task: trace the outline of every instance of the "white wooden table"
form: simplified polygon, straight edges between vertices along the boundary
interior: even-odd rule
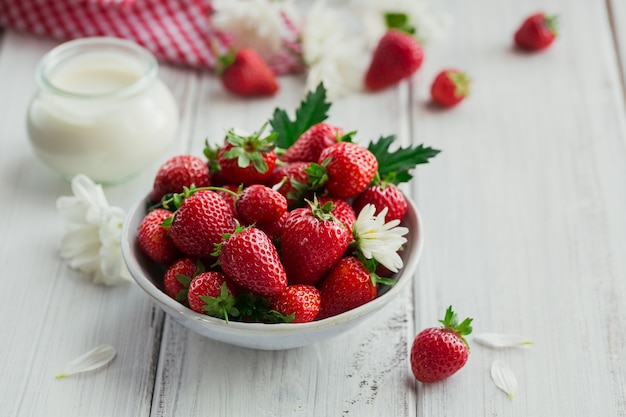
[[[363,141],[394,132],[402,143],[424,143],[444,151],[429,164],[420,166],[408,191],[420,209],[425,224],[426,244],[411,290],[374,319],[341,336],[313,346],[286,351],[253,351],[201,338],[166,317],[135,284],[112,287],[95,286],[65,265],[57,253],[63,227],[54,205],[58,196],[70,194],[69,185],[37,161],[28,143],[24,120],[28,101],[35,88],[33,73],[38,60],[55,42],[9,31],[0,34],[0,272],[0,416],[235,416],[518,416],[551,417],[626,416],[626,60],[626,4],[623,0],[477,1],[452,0],[440,4],[456,21],[447,39],[428,48],[425,64],[414,79],[382,93],[351,96],[334,102],[330,121],[358,132]],[[163,158],[128,183],[105,189],[110,203],[126,209],[150,188],[153,175],[164,158],[179,153],[200,154],[205,137],[217,139],[230,127],[257,128],[276,107],[296,108],[304,85],[301,77],[282,77],[280,94],[270,99],[246,101],[226,95],[212,74],[164,66],[160,75],[177,96],[182,118],[178,139]],[[448,380],[428,385],[415,382],[408,367],[408,350],[414,335],[423,327],[434,326],[450,303],[461,315],[474,317],[474,333],[499,332],[524,335],[536,343],[523,349],[492,350],[473,343],[468,365]],[[543,9],[560,14],[561,36],[547,52],[530,55],[511,50],[511,34],[527,13]],[[468,70],[474,80],[472,97],[451,111],[438,111],[428,104],[428,86],[435,73],[448,65]],[[113,363],[99,372],[60,380],[53,378],[69,360],[100,343],[112,343],[119,352]],[[514,370],[520,385],[513,401],[496,388],[488,374],[492,360],[503,359]]]

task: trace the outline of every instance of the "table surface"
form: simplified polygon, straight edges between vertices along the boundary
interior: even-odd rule
[[[96,286],[66,265],[57,252],[64,228],[54,203],[59,196],[70,194],[68,183],[49,172],[35,157],[28,142],[24,120],[28,101],[35,89],[33,74],[38,60],[56,42],[10,31],[0,34],[0,196],[0,263],[3,272],[0,296],[0,415],[5,416],[444,416],[626,416],[626,85],[626,2],[620,0],[478,1],[451,0],[443,4],[455,23],[445,39],[427,46],[425,64],[412,80],[378,94],[354,94],[334,102],[329,120],[368,139],[395,133],[403,144],[425,144],[443,150],[430,164],[419,166],[407,191],[419,208],[425,225],[425,249],[410,289],[374,318],[343,335],[312,346],[284,351],[259,351],[235,347],[202,338],[168,318],[134,283],[112,287]],[[163,66],[160,75],[178,100],[182,119],[176,141],[162,158],[131,181],[105,190],[110,203],[126,210],[151,187],[153,175],[166,157],[181,153],[200,154],[205,138],[220,138],[230,126],[254,129],[270,116],[275,107],[295,108],[302,97],[303,79],[299,76],[281,77],[281,92],[271,99],[243,100],[227,96],[212,73]],[[472,342],[469,362],[459,373],[440,383],[424,384],[414,381],[408,365],[408,350],[416,332],[436,324],[449,304],[462,315],[474,317],[474,332],[518,333],[536,343],[525,348],[493,350]],[[540,9],[560,14],[560,39],[544,53],[524,54],[511,49],[511,34],[526,14]],[[436,72],[447,65],[463,68],[473,77],[472,97],[451,111],[436,110],[428,101],[429,84]],[[68,361],[100,343],[114,344],[118,353],[112,364],[99,372],[58,380],[54,377]],[[520,384],[513,401],[494,386],[488,370],[495,359],[506,361]]]

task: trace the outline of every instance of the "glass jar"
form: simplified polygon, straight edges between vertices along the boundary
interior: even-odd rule
[[[36,155],[48,166],[68,179],[79,173],[85,174],[97,182],[107,184],[122,182],[140,171],[156,159],[168,146],[176,134],[178,123],[178,109],[172,94],[162,81],[157,78],[158,64],[152,53],[132,42],[110,37],[93,37],[66,42],[47,53],[38,65],[36,77],[39,88],[29,104],[27,122],[29,138]]]

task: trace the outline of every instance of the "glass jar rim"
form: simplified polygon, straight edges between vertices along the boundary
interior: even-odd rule
[[[158,72],[158,62],[152,53],[143,47],[131,41],[119,38],[103,36],[105,37],[88,37],[68,41],[57,46],[44,55],[37,67],[36,77],[40,88],[58,95],[78,99],[102,99],[131,96],[143,90],[151,84]],[[54,84],[48,76],[55,68],[64,62],[83,53],[96,53],[100,51],[96,49],[121,52],[142,62],[145,66],[145,70],[137,80],[126,86],[115,90],[102,93],[82,93],[65,89]]]

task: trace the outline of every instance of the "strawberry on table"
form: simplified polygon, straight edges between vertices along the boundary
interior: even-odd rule
[[[378,91],[396,84],[405,79],[410,77],[421,67],[424,55],[423,50],[419,42],[413,35],[397,29],[389,29],[382,37],[379,41],[375,49],[370,63],[366,73],[364,83],[366,88],[371,91]]]
[[[349,256],[341,259],[324,278],[319,286],[321,301],[320,311],[317,318],[322,319],[337,315],[360,306],[376,298],[377,294],[377,285],[373,276],[360,260],[355,257]]]
[[[320,308],[321,299],[319,290],[315,286],[300,284],[296,284],[287,287],[283,293],[272,298],[270,304],[272,309],[289,319],[288,321],[292,323],[301,323],[313,321],[319,312]]]
[[[472,318],[467,318],[459,324],[458,319],[451,306],[446,311],[444,320],[439,320],[443,327],[434,327],[423,330],[417,335],[413,342],[410,354],[411,369],[416,379],[422,382],[433,382],[445,379],[457,372],[465,365],[469,356],[469,346],[463,336],[470,334],[472,330],[471,326]]]
[[[219,64],[217,68],[217,72],[225,89],[234,94],[245,97],[264,96],[272,96],[278,91],[279,85],[275,75],[261,56],[255,50],[248,48],[241,48],[237,50],[231,50],[227,55],[220,57]]]
[[[232,316],[237,317],[239,313],[235,306],[237,290],[234,284],[229,281],[221,272],[215,271],[207,271],[199,274],[194,277],[189,285],[187,296],[188,303],[190,308],[197,312],[224,319],[227,321]]]
[[[252,227],[238,227],[234,232],[226,236],[224,241],[219,245],[215,251],[224,274],[242,288],[260,296],[271,296],[281,294],[287,286],[287,275],[274,245],[268,236],[259,229]]]
[[[167,210],[159,208],[149,212],[143,219],[140,224],[138,230],[138,242],[141,249],[149,258],[155,262],[162,264],[169,264],[179,257],[180,253],[169,236],[167,228],[163,227],[163,222],[174,214]]]
[[[347,227],[349,233],[352,234],[352,226],[356,220],[356,215],[355,211],[348,201],[337,197],[329,196],[322,196],[317,199],[322,206],[328,202],[332,203],[334,207],[331,211],[331,214],[340,221]]]
[[[298,208],[291,211],[283,226],[280,240],[281,244],[281,259],[287,273],[290,284],[299,284],[315,285],[333,266],[343,255],[347,249],[352,237],[347,227],[334,217],[331,213],[334,206],[330,201],[323,205],[316,201],[309,202],[309,207]]]
[[[276,134],[271,134],[261,138],[267,124],[257,131],[250,135],[237,132],[233,129],[228,130],[224,145],[218,150],[217,159],[222,177],[230,184],[242,184],[247,185],[264,183],[270,176],[275,168],[277,156],[275,150],[275,142]]]
[[[166,161],[159,169],[153,182],[152,199],[159,202],[163,196],[170,193],[181,193],[184,187],[191,187],[192,184],[198,187],[203,187],[211,185],[209,170],[207,162],[198,157],[191,155],[177,155]]]
[[[447,69],[438,73],[431,85],[431,97],[434,103],[444,107],[452,107],[456,105],[466,98],[470,93],[470,86],[471,80],[467,74],[456,69]]]
[[[210,258],[214,250],[215,245],[221,243],[223,235],[234,231],[236,226],[231,207],[220,195],[213,191],[203,190],[194,193],[189,197],[185,198],[175,213],[169,229],[171,238],[178,249],[186,255],[204,258]]]
[[[551,45],[558,35],[557,28],[557,15],[549,16],[542,12],[538,12],[527,17],[516,31],[514,35],[514,44],[519,48],[531,51],[535,51],[542,50]]]

